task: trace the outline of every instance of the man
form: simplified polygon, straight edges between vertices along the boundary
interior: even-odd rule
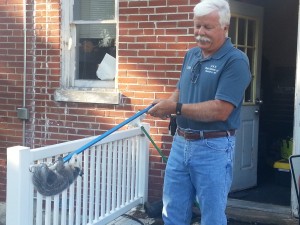
[[[177,113],[177,132],[174,138],[165,173],[163,196],[163,218],[165,225],[185,225],[190,224],[192,213],[192,205],[197,198],[201,213],[201,225],[223,225],[227,224],[225,212],[228,194],[232,181],[232,173],[235,139],[235,131],[238,127],[240,122],[240,113],[245,89],[249,85],[251,78],[248,59],[244,53],[233,47],[231,40],[227,37],[230,20],[230,11],[228,2],[224,0],[203,0],[194,7],[194,33],[197,45],[186,53],[182,67],[181,76],[176,89],[169,99],[164,100],[160,99],[152,102],[156,105],[149,110],[150,115],[164,119],[171,114]]]

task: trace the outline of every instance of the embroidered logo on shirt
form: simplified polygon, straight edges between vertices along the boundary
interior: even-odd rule
[[[216,65],[210,65],[210,67],[208,66],[205,67],[205,72],[208,73],[216,74],[219,70],[218,70]]]

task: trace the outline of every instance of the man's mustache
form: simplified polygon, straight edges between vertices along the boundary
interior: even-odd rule
[[[196,41],[199,42],[210,42],[212,41],[208,38],[204,36],[199,35],[197,36],[196,37]]]

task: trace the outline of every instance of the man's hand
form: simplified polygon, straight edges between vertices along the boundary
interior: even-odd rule
[[[153,101],[154,106],[148,111],[148,115],[149,114],[154,117],[158,117],[162,119],[166,119],[170,117],[170,115],[175,113],[176,107],[176,102],[169,100],[157,99]]]

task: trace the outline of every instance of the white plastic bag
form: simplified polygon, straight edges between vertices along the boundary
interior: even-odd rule
[[[102,61],[99,65],[96,73],[98,78],[102,80],[112,80],[115,78],[116,70],[116,59],[110,55],[106,53]]]

